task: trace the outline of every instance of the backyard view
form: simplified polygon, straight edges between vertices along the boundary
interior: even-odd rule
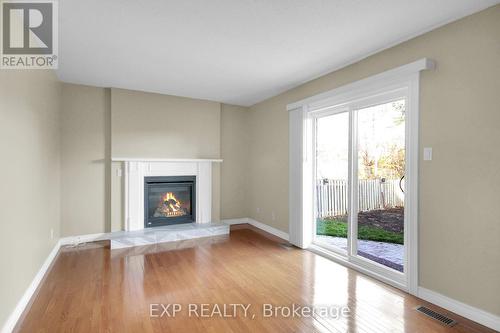
[[[364,212],[360,212],[358,216],[358,239],[392,243],[399,244],[403,244],[404,240],[403,225],[403,221],[399,221],[403,215],[403,207],[396,207],[396,208],[384,210],[376,210]],[[338,237],[347,237],[347,216],[326,217],[318,220],[317,229],[317,234]]]
[[[357,249],[357,255],[399,271],[403,272],[404,240],[404,186],[405,164],[405,100],[397,101],[366,108],[356,111],[357,123],[357,214],[352,223],[357,223]],[[349,114],[345,112],[318,118],[316,126],[316,240],[345,252],[347,248],[348,226],[349,192],[348,172],[349,136],[348,128]]]

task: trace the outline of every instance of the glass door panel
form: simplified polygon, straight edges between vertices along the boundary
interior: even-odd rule
[[[405,159],[405,99],[356,110],[357,154],[357,203],[356,220],[357,232],[356,247],[357,255],[397,271],[404,272],[404,193]]]
[[[348,193],[349,147],[349,112],[342,112],[316,118],[315,129],[315,191],[316,195],[315,206],[316,234],[315,241],[342,253],[346,253],[347,247],[349,197]]]

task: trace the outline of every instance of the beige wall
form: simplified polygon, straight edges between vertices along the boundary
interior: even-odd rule
[[[61,202],[62,236],[79,235],[110,231],[109,222],[109,183],[110,173],[109,168],[110,144],[110,91],[107,89],[69,84],[63,84],[62,95],[61,144]]]
[[[141,157],[164,158],[220,158],[220,103],[180,97],[134,91],[118,89],[112,89],[112,157]]]
[[[497,127],[500,122],[500,9],[499,5],[416,38],[251,107],[251,153],[249,198],[251,217],[284,231],[288,230],[288,118],[286,104],[428,56],[437,61],[437,70],[430,72],[423,72],[421,82],[420,147],[434,147],[433,162],[420,161],[420,285],[500,316],[500,264],[497,257],[500,252],[500,219],[498,211],[500,180],[500,132]],[[276,221],[271,218],[272,211],[276,212]]]
[[[379,53],[350,66],[317,79],[249,108],[241,108],[208,101],[123,90],[67,85],[62,88],[51,71],[2,71],[0,78],[0,150],[5,163],[0,163],[1,240],[0,265],[8,268],[0,274],[0,293],[0,323],[4,321],[31,281],[59,237],[59,233],[73,235],[119,230],[122,226],[122,180],[116,171],[120,163],[110,163],[110,157],[224,158],[223,164],[214,166],[213,219],[248,216],[284,231],[288,231],[288,118],[286,104],[425,57],[437,60],[436,71],[423,73],[421,83],[420,147],[433,146],[435,156],[432,162],[420,162],[420,285],[500,316],[500,265],[497,260],[500,249],[500,220],[496,206],[500,200],[499,148],[500,96],[497,91],[500,86],[500,6],[496,6]]]
[[[248,202],[250,206],[247,208],[252,218],[281,230],[288,232],[288,114],[286,110],[286,102],[276,99],[272,99],[267,102],[256,105],[250,108],[250,155],[248,179],[249,183]]]
[[[248,217],[249,213],[247,209],[249,205],[247,196],[249,183],[248,184],[249,152],[249,108],[222,104],[221,113],[221,157],[224,161],[221,166],[221,218],[226,219]]]
[[[111,157],[194,158],[220,158],[220,141],[221,105],[215,102],[118,89],[108,89],[69,84],[64,84],[62,94],[61,144],[62,154],[62,236],[80,235],[123,230],[123,180],[118,171],[122,167],[120,162],[111,162]],[[220,165],[213,164],[213,195],[212,218],[217,221],[220,217]],[[80,205],[85,201],[85,209]]]
[[[0,166],[0,265],[1,269],[0,280],[0,328],[12,312],[59,238],[60,222],[60,193],[59,112],[60,85],[52,71],[2,70],[0,74],[0,152],[2,159]]]
[[[111,98],[111,106],[112,114],[111,119],[112,157],[189,158],[220,158],[220,137],[221,107],[220,103],[202,100],[119,89],[112,89]],[[113,230],[118,230],[121,216],[122,204],[122,193],[121,178],[114,171],[111,176],[112,190],[112,220]],[[213,164],[213,191],[212,219],[217,221],[220,217],[220,165]]]

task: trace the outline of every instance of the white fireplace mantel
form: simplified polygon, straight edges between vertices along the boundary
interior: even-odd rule
[[[147,158],[111,158],[115,162],[122,162],[124,163],[125,213],[125,231],[131,231],[144,229],[144,178],[152,176],[196,176],[196,223],[211,223],[212,194],[212,163],[223,162],[219,159],[169,159]]]

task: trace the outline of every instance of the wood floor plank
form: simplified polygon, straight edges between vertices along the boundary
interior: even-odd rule
[[[459,324],[449,329],[415,311],[416,306],[422,304],[440,311],[444,310],[352,270],[310,252],[281,246],[281,240],[248,226],[232,227],[230,236],[181,242],[176,249],[159,244],[151,246],[111,251],[107,242],[88,243],[84,247],[63,247],[30,307],[16,327],[15,332],[261,332],[443,332],[493,332],[492,330],[448,312]],[[277,306],[291,306],[295,304],[306,306],[347,306],[351,310],[348,317],[330,318],[317,315],[299,318],[282,317],[262,318],[262,304],[273,304]],[[188,304],[251,304],[250,312],[256,318],[239,316],[235,318],[199,318],[188,315]],[[181,304],[184,309],[174,317],[150,317],[150,304]]]

